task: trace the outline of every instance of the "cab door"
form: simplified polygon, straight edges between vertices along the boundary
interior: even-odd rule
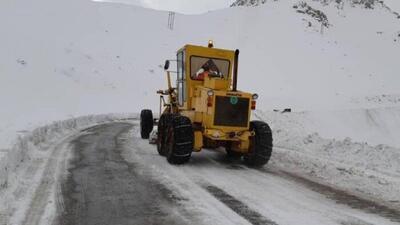
[[[178,102],[180,107],[183,107],[186,100],[186,88],[185,69],[185,54],[183,50],[177,53],[177,84]]]

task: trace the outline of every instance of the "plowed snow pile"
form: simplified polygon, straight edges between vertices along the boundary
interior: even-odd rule
[[[368,198],[372,197],[389,205],[399,208],[400,198],[398,194],[400,190],[400,145],[398,137],[400,133],[400,106],[396,107],[336,111],[285,113],[275,112],[256,112],[255,118],[265,120],[272,124],[274,132],[275,150],[272,159],[273,164],[285,170],[308,176],[318,181],[327,183],[338,188],[363,195]]]

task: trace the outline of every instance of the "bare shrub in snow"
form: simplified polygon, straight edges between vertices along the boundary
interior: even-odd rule
[[[23,59],[17,59],[16,62],[21,65],[24,66],[28,63]]]
[[[234,2],[231,6],[231,7],[238,6],[255,6],[266,3],[266,0],[238,0]]]
[[[369,9],[374,9],[375,6],[379,4],[383,6],[384,4],[382,1],[378,0],[313,0],[319,2],[324,5],[336,4],[337,8],[339,9],[343,9],[345,3],[349,3],[353,7],[357,6],[361,6],[362,8]],[[231,7],[238,6],[257,6],[261,4],[264,4],[268,1],[264,0],[236,0],[231,6]],[[277,1],[279,0],[275,0],[273,1]]]
[[[329,21],[325,13],[317,9],[315,9],[310,6],[305,2],[301,2],[293,6],[299,14],[300,13],[305,14],[310,16],[320,23],[321,23],[321,25],[327,28],[330,26]]]
[[[362,5],[364,8],[369,9],[373,9],[375,5],[375,3],[378,1],[374,0],[352,0],[352,3],[356,5]]]

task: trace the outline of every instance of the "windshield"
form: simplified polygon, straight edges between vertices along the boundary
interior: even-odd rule
[[[210,58],[196,56],[192,56],[191,59],[191,78],[195,80],[204,80],[204,78],[208,76],[211,77],[216,77],[224,79],[227,79],[229,72],[230,63],[229,60]]]

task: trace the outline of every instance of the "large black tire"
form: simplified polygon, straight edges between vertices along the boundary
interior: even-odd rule
[[[190,160],[194,145],[194,133],[192,125],[190,119],[184,116],[176,115],[171,120],[171,122],[168,128],[167,147],[167,152],[166,156],[169,163],[174,164],[183,164]]]
[[[141,111],[140,118],[140,131],[142,139],[148,139],[150,134],[153,129],[153,124],[154,124],[152,111],[147,109],[145,109]]]
[[[272,131],[268,124],[262,121],[250,121],[250,130],[255,132],[255,136],[251,137],[250,142],[249,152],[244,155],[244,160],[247,165],[254,167],[260,167],[268,163],[272,153],[273,146],[273,142]]]
[[[167,152],[167,136],[168,128],[172,121],[173,116],[174,115],[169,113],[166,113],[162,114],[159,120],[157,129],[157,150],[160,155],[165,156]]]

